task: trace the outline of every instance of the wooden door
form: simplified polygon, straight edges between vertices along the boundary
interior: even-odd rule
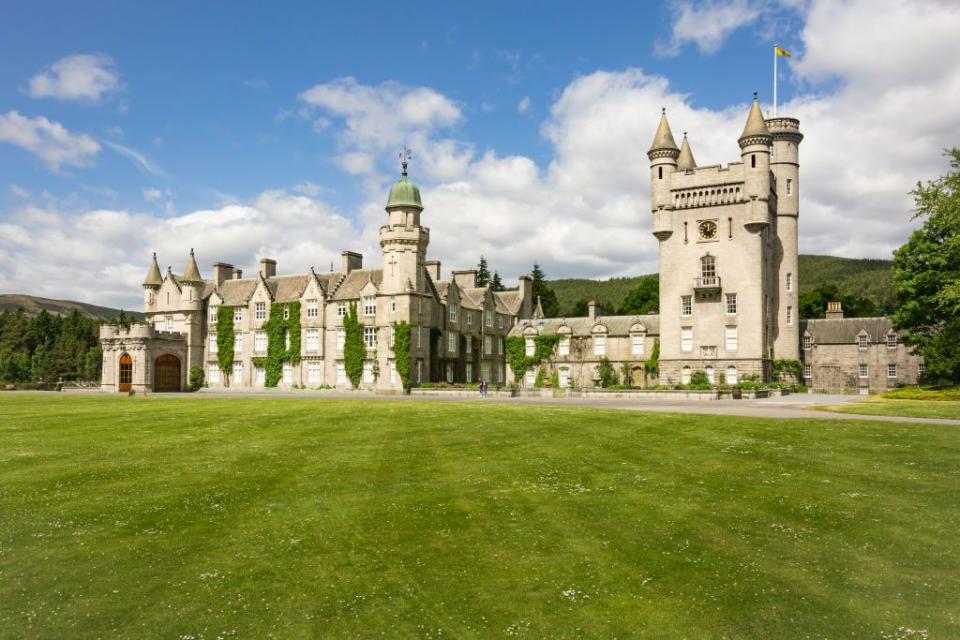
[[[132,371],[133,363],[132,358],[129,354],[125,353],[120,356],[119,362],[118,383],[118,392],[130,392],[132,385]]]
[[[181,390],[181,379],[180,360],[175,356],[166,354],[158,357],[155,362],[154,375],[154,384],[153,388],[154,392],[177,392]]]

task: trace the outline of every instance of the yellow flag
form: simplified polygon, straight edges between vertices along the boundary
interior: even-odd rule
[[[775,54],[781,56],[787,57],[791,57],[791,53],[788,51],[778,46],[775,46]]]

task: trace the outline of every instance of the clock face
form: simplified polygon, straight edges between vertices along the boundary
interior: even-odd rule
[[[698,227],[701,239],[708,240],[715,239],[717,234],[717,224],[713,221],[701,221]]]

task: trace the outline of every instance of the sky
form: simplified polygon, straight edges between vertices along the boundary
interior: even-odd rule
[[[0,26],[0,270],[0,293],[25,293],[136,309],[142,304],[141,283],[154,250],[162,266],[181,272],[192,247],[206,277],[215,261],[231,262],[253,274],[259,257],[277,258],[279,274],[329,270],[343,250],[361,251],[368,266],[380,266],[377,236],[389,187],[399,176],[398,153],[411,147],[410,176],[423,189],[423,223],[431,229],[430,259],[441,259],[444,271],[474,267],[482,253],[508,285],[538,262],[550,278],[638,275],[657,271],[657,244],[651,233],[648,150],[663,107],[678,140],[685,130],[700,166],[740,161],[737,143],[754,90],[768,114],[772,113],[772,45],[778,43],[794,55],[779,62],[779,113],[802,121],[800,250],[804,253],[888,258],[915,226],[910,189],[947,171],[944,148],[960,145],[960,66],[956,59],[960,4],[952,0],[727,0],[648,2],[277,2],[53,3],[34,0],[7,4]]]

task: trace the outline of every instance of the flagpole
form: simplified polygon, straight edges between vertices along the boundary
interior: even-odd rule
[[[774,71],[773,86],[773,117],[777,117],[777,48],[778,44],[775,44],[773,50],[774,56],[774,63],[773,67]]]

